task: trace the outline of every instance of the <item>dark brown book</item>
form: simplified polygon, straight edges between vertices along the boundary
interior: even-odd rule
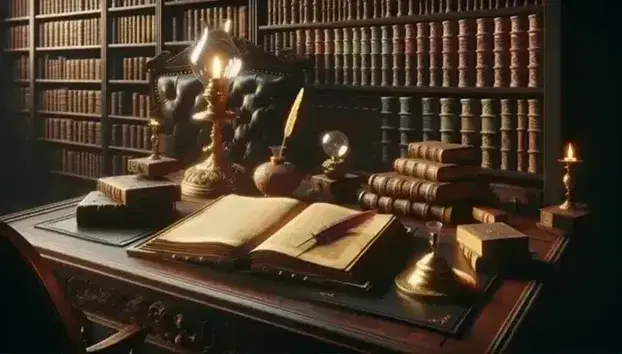
[[[407,199],[411,201],[422,201],[442,205],[446,205],[458,201],[473,198],[483,193],[484,189],[480,187],[477,181],[441,182],[428,181],[412,177],[400,175],[395,172],[387,172],[370,175],[368,182],[370,191],[383,196],[388,196],[401,199]]]
[[[169,180],[163,179],[146,179],[133,175],[122,175],[118,176],[100,178],[97,182],[97,189],[116,202],[126,205],[137,205],[148,206],[152,203],[172,203],[181,200],[181,190],[179,185]]]
[[[360,207],[367,210],[372,209],[378,210],[382,213],[386,213],[426,220],[434,220],[453,225],[460,223],[468,222],[472,220],[470,213],[471,207],[466,203],[461,203],[450,206],[441,206],[420,202],[413,202],[406,199],[402,199],[385,196],[381,196],[375,193],[366,191],[359,192],[358,200]]]
[[[410,158],[418,158],[436,162],[460,164],[473,164],[478,161],[477,152],[475,148],[458,144],[446,143],[430,140],[431,141],[409,143],[408,154]]]
[[[131,207],[118,203],[111,199],[101,192],[97,191],[92,191],[76,206],[76,220],[79,227],[92,228],[108,228],[113,227],[117,228],[158,226],[167,224],[173,220],[176,213],[173,203],[154,206],[149,208],[139,207]],[[93,175],[93,171],[89,174]]]
[[[479,166],[473,165],[465,165],[451,164],[436,162],[420,159],[419,158],[399,158],[394,161],[393,166],[394,171],[402,175],[423,179],[430,181],[448,182],[465,179],[469,179],[477,177],[481,170]]]
[[[477,221],[483,223],[508,222],[509,218],[509,214],[504,211],[498,209],[482,206],[473,207],[473,218]]]

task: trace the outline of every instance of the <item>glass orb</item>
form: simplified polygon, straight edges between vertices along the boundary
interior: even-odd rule
[[[338,131],[329,131],[322,135],[321,141],[321,145],[325,153],[330,157],[343,159],[349,154],[350,150],[349,140],[347,136],[342,132]]]

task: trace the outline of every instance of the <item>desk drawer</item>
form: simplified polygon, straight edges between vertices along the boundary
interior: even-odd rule
[[[296,333],[276,325],[258,321],[230,312],[225,309],[215,308],[167,293],[141,287],[129,281],[114,279],[95,273],[60,265],[56,273],[64,288],[66,296],[77,307],[90,314],[113,322],[126,323],[134,323],[149,329],[149,341],[157,346],[178,352],[243,353],[349,353],[353,351],[319,340],[306,333]]]

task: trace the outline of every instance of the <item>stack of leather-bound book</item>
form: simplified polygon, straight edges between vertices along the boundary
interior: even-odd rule
[[[436,220],[444,223],[455,224],[471,221],[473,217],[473,204],[485,191],[485,186],[477,180],[480,170],[477,151],[474,147],[436,141],[426,141],[409,143],[407,157],[397,158],[393,164],[393,171],[373,174],[369,177],[367,190],[360,192],[358,200],[363,209],[376,209],[380,212],[412,217],[425,220]]]

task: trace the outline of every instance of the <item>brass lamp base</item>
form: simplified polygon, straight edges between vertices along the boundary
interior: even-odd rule
[[[233,166],[225,164],[222,169],[214,166],[211,155],[207,160],[189,168],[185,171],[183,180],[181,184],[182,194],[187,196],[203,198],[212,198],[232,193],[236,190],[237,180],[238,174]]]
[[[409,267],[396,276],[395,280],[395,284],[398,290],[405,295],[413,297],[436,298],[460,297],[469,294],[475,286],[475,280],[465,273],[456,269],[452,269],[444,258],[434,252],[427,254],[414,264]]]

